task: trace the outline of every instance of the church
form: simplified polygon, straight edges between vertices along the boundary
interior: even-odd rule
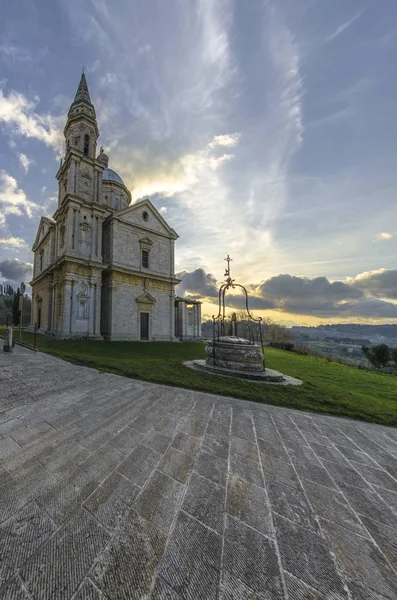
[[[175,297],[175,287],[179,282],[175,275],[175,245],[178,235],[147,198],[131,204],[131,194],[118,174],[109,167],[109,159],[102,149],[97,154],[98,127],[94,105],[91,100],[84,72],[69,110],[64,130],[65,142],[65,153],[56,176],[58,183],[58,206],[52,218],[42,216],[32,250],[34,254],[31,325],[39,332],[62,338],[84,337],[111,340],[171,341],[201,338],[201,303],[195,300]]]

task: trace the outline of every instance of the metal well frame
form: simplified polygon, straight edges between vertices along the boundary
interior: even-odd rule
[[[263,365],[265,369],[265,358],[262,329],[262,317],[255,318],[251,313],[249,309],[248,298],[248,292],[244,286],[235,282],[235,279],[232,279],[231,272],[230,263],[233,259],[228,256],[224,259],[227,263],[227,267],[225,271],[225,282],[220,286],[218,294],[218,315],[212,315],[213,325],[213,365],[216,366],[215,350],[217,341],[219,343],[219,338],[224,335],[226,314],[225,298],[227,290],[232,289],[239,288],[244,291],[245,309],[247,313],[249,323],[257,323],[259,328],[259,336],[263,357]],[[255,345],[255,339],[253,335],[251,340],[249,340],[252,345]],[[237,329],[237,321],[236,323],[236,331]]]

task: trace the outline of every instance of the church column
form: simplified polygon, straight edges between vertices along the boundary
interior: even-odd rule
[[[73,292],[73,280],[65,280],[64,293],[63,312],[62,321],[62,333],[71,333],[72,327],[72,322],[73,300],[72,296]]]
[[[200,302],[197,306],[198,310],[198,337],[200,338],[202,337],[201,328],[201,308],[202,306]]]
[[[96,335],[100,335],[101,329],[101,288],[102,282],[101,284],[101,279],[98,279],[95,286],[95,295],[96,293],[95,302],[95,312],[94,325],[94,329],[93,333]]]
[[[75,162],[72,158],[68,175],[67,189],[67,192],[71,193],[75,193]]]

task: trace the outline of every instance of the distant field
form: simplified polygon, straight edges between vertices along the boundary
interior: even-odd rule
[[[183,361],[204,357],[204,343],[167,343],[105,342],[85,340],[58,340],[45,336],[37,335],[37,345],[39,349],[69,361],[94,367],[100,370],[158,383],[240,398],[263,403],[343,416],[397,426],[397,377],[380,373],[364,371],[311,356],[304,356],[271,348],[266,349],[267,366],[303,380],[303,386],[274,386],[239,380],[235,378],[222,377],[194,371],[183,366]],[[23,330],[22,341],[32,346],[33,335]],[[20,331],[15,330],[17,342]]]

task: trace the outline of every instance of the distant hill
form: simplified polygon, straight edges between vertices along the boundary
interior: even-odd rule
[[[384,343],[397,346],[397,325],[391,324],[374,325],[364,324],[330,324],[328,325],[320,325],[315,327],[295,326],[291,327],[290,331],[293,336],[298,339],[309,340],[324,340],[325,338],[342,339],[353,339],[359,341],[375,343]]]

